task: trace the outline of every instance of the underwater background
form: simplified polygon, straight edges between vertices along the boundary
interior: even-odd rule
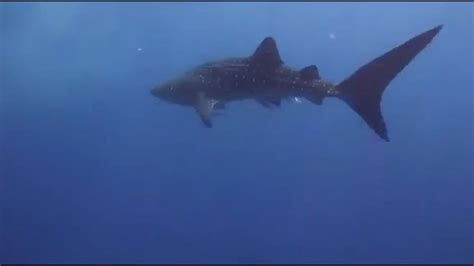
[[[0,87],[0,137],[1,263],[48,263],[258,262],[275,263],[472,263],[474,259],[473,174],[473,66],[474,58],[473,27],[474,5],[469,3],[86,3],[1,3],[0,8]],[[344,102],[327,98],[322,106],[286,101],[280,109],[267,110],[254,101],[231,103],[210,129],[204,127],[192,109],[164,102],[151,95],[149,89],[207,61],[251,54],[267,35],[275,38],[283,61],[294,69],[316,64],[324,81],[340,82],[361,66],[412,37],[442,23],[443,30],[390,84],[383,96],[382,108],[391,141],[385,143]]]

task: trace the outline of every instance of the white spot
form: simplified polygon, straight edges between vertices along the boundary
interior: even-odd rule
[[[302,103],[302,100],[300,98],[296,97],[294,97],[294,101],[297,103]]]
[[[335,33],[329,33],[329,38],[333,40],[337,38],[336,37]]]
[[[137,51],[140,52],[143,50],[140,46],[138,49],[137,47]]]

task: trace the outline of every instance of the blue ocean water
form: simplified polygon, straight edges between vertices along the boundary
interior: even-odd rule
[[[1,3],[0,7],[1,83],[0,167],[1,211],[1,262],[48,263],[258,262],[275,263],[379,263],[470,263],[474,262],[473,171],[473,3],[352,3]],[[389,85],[383,97],[382,108],[392,142],[384,142],[342,101],[328,98],[321,107],[310,103],[284,102],[280,109],[268,110],[250,100],[230,104],[221,116],[215,117],[213,129],[205,128],[192,109],[161,101],[148,93],[152,87],[204,62],[229,57],[250,55],[265,36],[274,36],[285,64],[297,68],[316,63],[323,79],[336,83],[344,79],[365,63],[414,36],[439,24],[445,27],[428,47]]]

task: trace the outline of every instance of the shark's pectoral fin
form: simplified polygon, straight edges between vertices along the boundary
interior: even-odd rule
[[[197,113],[200,117],[205,126],[209,128],[212,128],[212,124],[211,115],[214,108],[218,102],[218,101],[214,99],[208,98],[206,96],[203,92],[201,92],[197,94],[196,101],[194,105],[194,107]]]

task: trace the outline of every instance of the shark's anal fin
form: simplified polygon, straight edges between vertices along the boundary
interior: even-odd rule
[[[318,68],[314,65],[310,65],[300,70],[301,77],[306,80],[319,80],[321,79]]]
[[[197,94],[196,101],[194,107],[197,113],[200,117],[204,125],[209,128],[212,128],[211,114],[215,106],[218,102],[217,100],[209,98],[207,98],[204,92],[200,92]]]
[[[271,37],[266,37],[260,44],[257,48],[252,56],[250,57],[252,66],[258,69],[265,71],[272,71],[279,67],[283,64],[275,40]]]

